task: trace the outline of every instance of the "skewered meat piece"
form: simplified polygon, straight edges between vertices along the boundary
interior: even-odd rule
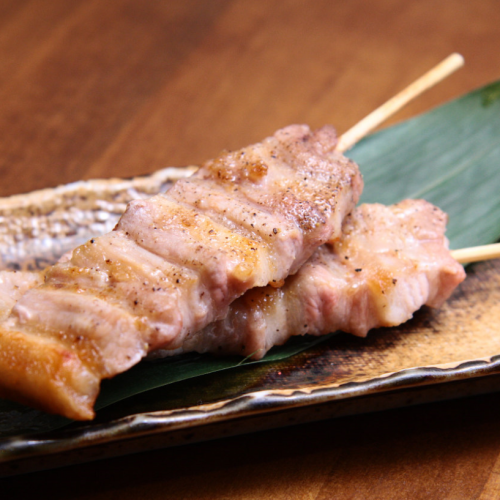
[[[224,319],[187,338],[181,349],[175,353],[194,351],[245,355],[259,360],[272,346],[282,344],[293,335],[309,334],[320,335],[339,330],[363,337],[372,328],[398,325],[410,319],[415,311],[425,304],[432,307],[439,307],[466,276],[463,267],[452,258],[448,249],[448,241],[444,235],[447,217],[440,209],[423,200],[407,200],[389,207],[377,204],[361,205],[344,221],[342,238],[331,246],[322,245],[296,275],[289,277],[282,288],[265,287],[252,289],[231,305],[230,312]],[[156,356],[169,355],[168,351],[162,350]]]
[[[235,152],[227,152],[203,165],[193,177],[181,180],[167,193],[131,203],[112,233],[90,240],[44,272],[44,283],[25,292],[0,325],[0,395],[75,419],[93,418],[93,404],[98,393],[100,381],[128,369],[153,350],[163,348],[174,350],[182,346],[189,335],[226,315],[230,303],[252,287],[281,283],[289,274],[297,271],[319,245],[340,236],[342,221],[357,203],[362,187],[362,180],[356,165],[334,150],[336,138],[333,128],[326,126],[312,133],[307,126],[294,125],[281,130],[262,142]]]
[[[421,200],[407,200],[395,206],[363,205],[345,219],[343,238],[332,247],[321,246],[296,275],[288,278],[285,285],[279,289],[271,287],[255,288],[233,303],[226,319],[213,324],[193,336],[186,338],[184,346],[176,350],[158,350],[151,354],[156,356],[197,350],[251,355],[258,359],[273,345],[283,343],[292,335],[307,333],[319,335],[340,329],[363,337],[369,329],[381,326],[395,326],[411,318],[412,314],[424,304],[439,308],[465,276],[463,269],[449,254],[444,236],[446,217],[439,209]],[[37,285],[41,280],[41,274],[0,272],[0,319],[8,313],[17,297],[22,296],[26,289]]]

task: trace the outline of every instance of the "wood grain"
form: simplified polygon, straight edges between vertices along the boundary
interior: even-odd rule
[[[465,68],[406,108],[393,121],[409,117],[499,77],[500,7],[498,0],[422,0],[414,3],[403,0],[354,0],[347,2],[292,0],[137,1],[129,0],[0,0],[0,196],[14,194],[86,178],[138,175],[171,165],[196,164],[223,149],[233,149],[258,140],[282,125],[302,121],[316,127],[330,121],[342,132],[450,53],[456,51],[466,56]],[[51,498],[97,499],[184,498],[210,499],[447,498],[497,498],[499,489],[500,431],[500,399],[493,395],[336,420],[208,443],[3,480],[0,486],[3,498],[31,498],[42,493]]]

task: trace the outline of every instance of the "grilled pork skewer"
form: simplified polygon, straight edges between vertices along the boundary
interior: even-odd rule
[[[261,143],[219,157],[204,164],[194,176],[178,181],[168,193],[131,203],[112,233],[91,240],[45,271],[45,283],[24,292],[0,327],[0,395],[76,419],[93,418],[93,406],[101,380],[127,370],[150,352],[159,348],[175,349],[181,347],[190,335],[226,315],[230,303],[252,287],[281,283],[288,275],[297,271],[320,244],[340,237],[342,220],[356,206],[362,187],[362,180],[356,165],[334,150],[337,140],[333,129],[326,126],[312,133],[306,126],[294,125],[281,130]]]
[[[322,245],[296,275],[289,277],[282,288],[265,287],[252,289],[233,303],[226,318],[210,325],[195,335],[187,338],[181,349],[171,352],[176,354],[191,351],[239,354],[259,360],[272,346],[282,344],[292,336],[305,334],[320,335],[340,330],[364,337],[371,328],[398,325],[410,319],[415,311],[425,304],[432,307],[439,307],[465,277],[464,269],[450,254],[447,240],[444,235],[447,217],[442,211],[424,200],[407,200],[390,207],[377,204],[361,205],[344,222],[342,238],[331,246]],[[169,351],[161,350],[156,356],[167,356]]]
[[[289,277],[282,288],[270,287],[254,288],[233,303],[226,318],[210,325],[193,335],[187,335],[181,348],[155,350],[150,355],[157,357],[194,351],[222,354],[238,354],[259,359],[273,346],[284,343],[290,336],[306,334],[320,335],[340,330],[364,337],[371,328],[395,326],[407,321],[423,304],[439,308],[465,276],[463,268],[450,254],[445,236],[446,214],[424,200],[406,200],[390,207],[375,204],[358,207],[344,220],[342,237],[334,245],[322,245],[295,275]],[[43,282],[42,273],[2,272],[0,276],[0,320],[4,319],[20,297],[29,289]]]
[[[288,187],[281,200],[270,196],[250,198],[283,216],[287,208],[293,209],[293,216],[285,219],[294,221],[305,234],[298,237],[284,224],[292,243],[287,245],[283,236],[276,238],[282,245],[269,245],[262,229],[255,239],[264,246],[253,245],[249,250],[258,252],[258,259],[248,259],[243,266],[231,261],[230,253],[239,251],[222,244],[222,256],[207,253],[217,262],[223,257],[229,265],[201,262],[192,257],[182,262],[185,267],[190,261],[189,271],[196,271],[193,281],[203,289],[198,297],[202,307],[191,311],[174,308],[190,293],[175,293],[167,303],[148,300],[149,316],[143,308],[130,310],[131,294],[148,296],[148,278],[139,285],[135,279],[146,267],[153,271],[154,282],[162,272],[155,251],[162,257],[173,255],[174,264],[181,263],[183,252],[176,243],[192,248],[194,242],[177,231],[173,242],[138,227],[125,214],[114,236],[91,241],[99,250],[93,253],[87,244],[76,250],[66,262],[46,271],[46,283],[26,292],[7,279],[11,297],[0,297],[0,309],[9,311],[14,296],[21,298],[0,327],[0,394],[75,418],[90,418],[100,379],[111,376],[134,364],[149,350],[166,343],[166,347],[188,334],[192,327],[217,318],[214,310],[224,311],[230,301],[247,288],[269,280],[278,283],[290,272],[295,271],[327,234],[317,230],[331,214],[331,201],[337,210],[331,230],[334,239],[348,203],[341,189],[333,188],[334,194],[327,200],[320,197],[309,198],[311,182],[304,190]],[[208,210],[215,213],[215,225],[222,223],[222,228],[243,229],[243,238],[235,237],[237,245],[247,236],[249,214],[257,215],[261,211],[249,212],[238,201],[236,217],[228,217],[225,212],[231,202],[224,193],[215,204],[198,197],[204,190],[197,190],[196,181],[166,199],[170,202],[181,202],[176,217],[181,224],[202,227],[185,210],[190,201],[207,201]],[[266,164],[253,157],[249,162],[240,157],[228,155],[199,176],[214,180],[214,172],[222,180],[249,180],[256,185],[265,176]],[[463,62],[459,56],[453,56],[424,78],[416,93],[413,88],[406,94],[413,97],[459,67]],[[158,225],[164,221],[156,203],[137,204],[129,213],[139,207],[135,219]],[[317,135],[320,156],[332,151],[327,132]],[[392,105],[369,122],[371,129],[399,107]],[[361,183],[357,174],[351,177],[354,186],[352,200],[355,204]],[[308,157],[299,153],[293,166],[305,162],[309,168],[315,164]],[[290,160],[302,149],[298,147],[282,151]],[[138,266],[130,254],[142,254],[140,259],[147,261],[145,266]],[[174,272],[169,268],[170,280],[162,276],[171,290]],[[157,197],[160,206],[172,208],[172,204]],[[285,259],[276,258],[276,251],[285,250]],[[90,306],[97,308],[85,318],[85,309]],[[165,292],[165,288],[152,286],[152,292]],[[108,339],[110,330],[117,332],[118,338]],[[368,129],[352,135],[357,141]],[[336,148],[340,152],[353,144],[349,143]],[[185,286],[188,292],[196,288],[192,283]],[[166,244],[166,250],[157,244],[160,239]],[[261,267],[253,276],[250,267]],[[124,236],[135,235],[135,243]],[[398,99],[401,106],[410,99]],[[273,227],[273,234],[278,234],[280,227]],[[115,251],[123,243],[122,254]],[[244,249],[239,256],[245,257]]]
[[[322,245],[295,275],[288,277],[283,287],[254,288],[233,303],[226,318],[210,325],[196,334],[188,336],[180,349],[155,351],[151,355],[162,356],[192,351],[239,354],[259,359],[274,345],[282,344],[292,335],[310,334],[319,335],[340,330],[364,337],[370,329],[383,326],[396,326],[408,320],[423,304],[439,308],[465,276],[463,268],[452,256],[463,251],[449,252],[445,235],[446,215],[431,204],[422,200],[407,200],[389,207],[377,204],[363,205],[355,209],[344,221],[342,237],[332,245]],[[4,318],[27,290],[43,282],[42,273],[2,272],[0,276],[0,321]]]

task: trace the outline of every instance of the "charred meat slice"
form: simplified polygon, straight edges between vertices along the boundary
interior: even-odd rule
[[[203,165],[193,177],[181,180],[169,191],[146,200],[132,201],[112,233],[91,240],[45,271],[44,283],[23,293],[10,313],[0,324],[0,395],[77,419],[91,418],[101,379],[111,377],[130,368],[151,351],[160,348],[175,350],[185,344],[185,339],[209,323],[224,318],[231,302],[252,287],[281,282],[290,274],[296,272],[318,246],[340,235],[342,219],[356,206],[362,187],[362,180],[356,165],[335,151],[336,135],[330,126],[311,132],[307,126],[295,125],[281,130],[262,142],[235,152],[226,152]]]
[[[422,200],[407,200],[389,208],[378,204],[360,206],[345,220],[342,238],[332,246],[324,245],[318,249],[305,265],[280,288],[266,287],[253,289],[233,303],[226,318],[211,325],[185,340],[183,351],[235,353],[259,359],[273,346],[283,344],[290,336],[305,334],[320,335],[340,330],[364,337],[371,328],[398,325],[410,319],[415,311],[425,304],[432,307],[439,307],[465,277],[464,268],[452,258],[448,250],[448,242],[444,235],[447,217],[441,210]],[[157,355],[167,355],[166,350]]]

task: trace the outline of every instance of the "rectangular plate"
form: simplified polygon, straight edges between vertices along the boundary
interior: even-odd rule
[[[10,438],[0,442],[0,475],[8,475],[55,467],[131,453],[338,416],[483,393],[500,390],[500,260],[480,263],[468,269],[468,277],[451,298],[440,310],[421,309],[411,321],[397,328],[372,330],[366,339],[340,334],[298,355],[283,361],[240,368],[201,377],[195,383],[187,381],[160,388],[116,404],[99,412],[96,421],[90,424],[74,424],[68,428],[41,435]]]

